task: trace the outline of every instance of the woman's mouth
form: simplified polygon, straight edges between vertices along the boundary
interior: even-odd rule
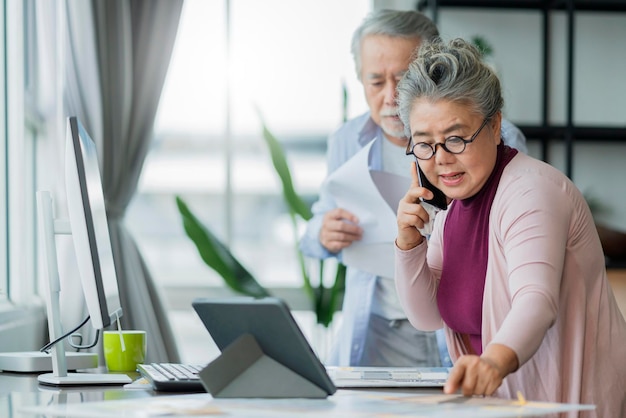
[[[461,182],[463,177],[463,172],[458,172],[460,173],[440,174],[439,177],[443,184],[447,186],[452,186],[456,185]]]

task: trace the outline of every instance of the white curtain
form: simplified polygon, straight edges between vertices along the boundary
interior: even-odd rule
[[[113,0],[101,1],[67,0],[67,30],[65,84],[65,113],[78,117],[97,145],[114,256],[123,311],[122,326],[128,329],[142,329],[147,331],[148,345],[147,362],[180,361],[177,349],[162,300],[134,240],[124,224],[124,213],[135,192],[142,167],[152,136],[152,131],[159,100],[177,31],[183,0]]]

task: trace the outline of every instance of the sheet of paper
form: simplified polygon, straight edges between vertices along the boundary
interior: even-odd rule
[[[359,224],[364,231],[362,240],[356,241],[342,251],[342,261],[346,265],[384,277],[394,277],[394,243],[397,232],[396,215],[398,203],[407,191],[411,181],[409,177],[405,177],[385,172],[368,170],[372,141],[328,177],[327,186],[337,205],[355,214],[359,219]]]

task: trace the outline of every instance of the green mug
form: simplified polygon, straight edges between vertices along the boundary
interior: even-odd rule
[[[137,365],[145,361],[147,347],[146,332],[139,330],[132,330],[112,331],[104,331],[103,336],[103,348],[105,361],[108,371],[113,372],[132,372],[136,371]]]

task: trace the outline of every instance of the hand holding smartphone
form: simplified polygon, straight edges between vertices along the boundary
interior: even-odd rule
[[[422,171],[416,158],[416,163],[417,167],[419,184],[422,187],[426,188],[431,191],[434,195],[433,199],[423,199],[421,200],[432,205],[439,209],[443,210],[447,210],[447,198],[445,194],[439,189],[430,183]]]

